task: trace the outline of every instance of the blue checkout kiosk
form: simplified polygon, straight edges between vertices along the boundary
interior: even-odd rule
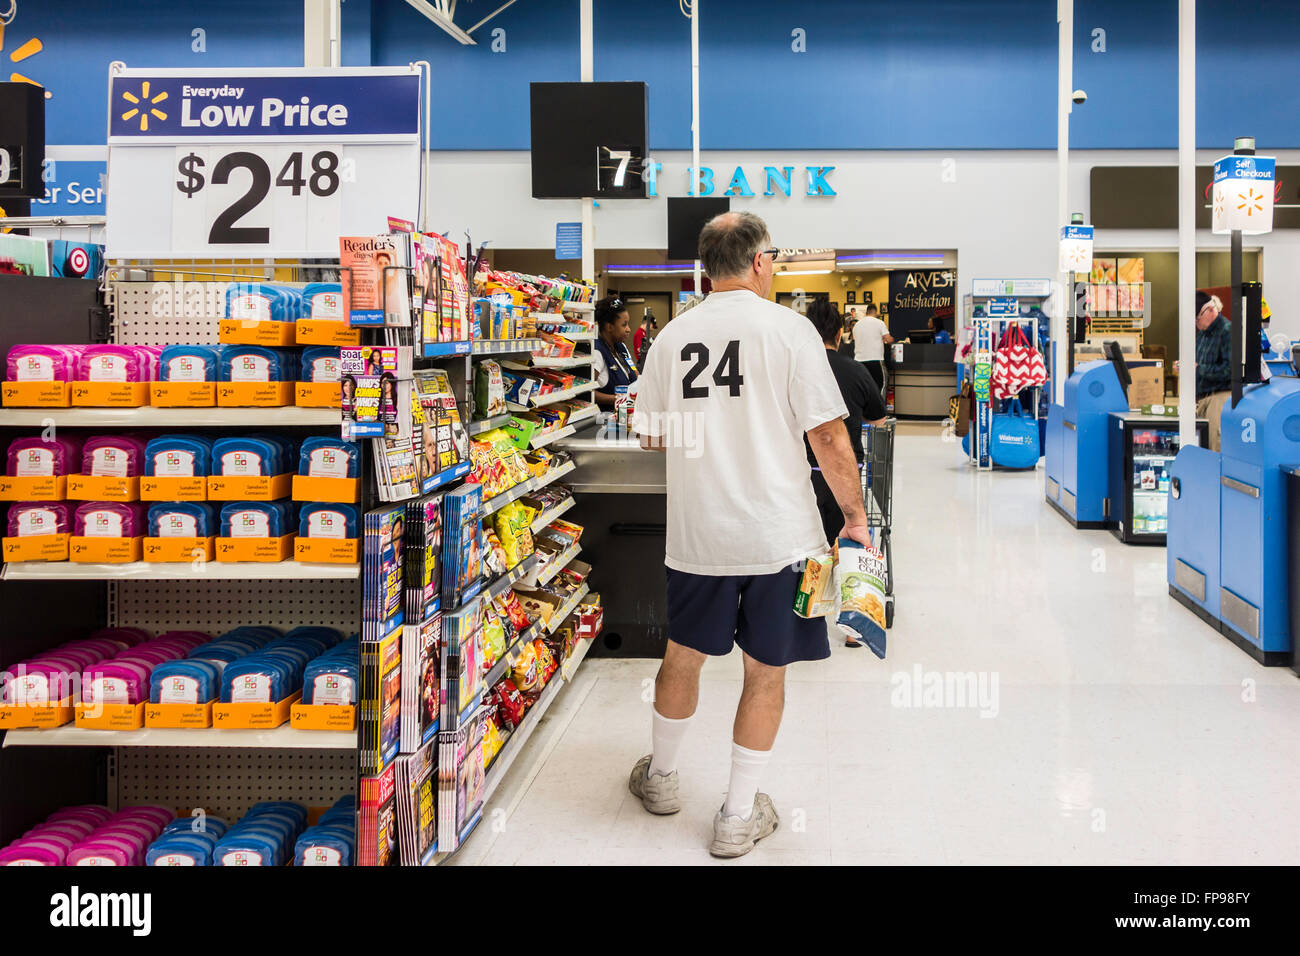
[[[1065,382],[1065,405],[1052,404],[1048,411],[1045,442],[1046,500],[1077,528],[1108,528],[1113,520],[1107,512],[1110,483],[1108,443],[1111,413],[1129,411],[1127,395],[1115,363],[1109,360],[1097,360],[1080,365]]]
[[[1180,449],[1171,467],[1167,541],[1167,571],[1170,594],[1265,666],[1291,663],[1291,623],[1288,543],[1287,473],[1300,464],[1300,378],[1278,376],[1265,384],[1248,385],[1236,407],[1225,406],[1221,420],[1221,453],[1193,446]]]

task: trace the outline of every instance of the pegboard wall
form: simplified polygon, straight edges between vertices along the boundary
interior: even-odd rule
[[[288,580],[187,582],[183,581],[121,581],[109,583],[109,626],[137,626],[159,633],[172,629],[198,629],[217,634],[241,625],[268,625],[287,630],[302,625],[328,625],[351,635],[360,629],[361,580]]]
[[[356,752],[351,750],[274,750],[231,748],[163,748],[118,748],[110,771],[109,800],[115,801],[114,808],[142,804],[162,804],[184,814],[197,808],[232,823],[257,802],[267,800],[291,800],[309,807],[328,807],[345,794],[356,793]]]
[[[225,292],[230,282],[141,281],[137,282],[110,282],[109,295],[113,317],[113,343],[126,345],[210,344],[218,340],[218,324],[225,311]]]

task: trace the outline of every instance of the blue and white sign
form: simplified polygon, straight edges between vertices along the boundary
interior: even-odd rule
[[[102,160],[58,160],[46,158],[41,176],[45,186],[45,197],[32,201],[32,215],[66,215],[71,216],[104,215],[105,199],[106,163]]]
[[[555,247],[555,260],[576,260],[582,258],[582,227],[581,222],[557,222],[556,226]]]
[[[1228,234],[1238,230],[1247,235],[1257,235],[1271,232],[1275,194],[1276,160],[1272,157],[1245,155],[1230,155],[1217,160],[1214,166],[1214,178],[1212,198],[1212,229],[1215,234]]]
[[[988,299],[986,313],[990,317],[1017,317],[1019,313],[1019,304],[1017,298],[1005,297],[995,297]]]
[[[1090,272],[1092,267],[1094,234],[1092,225],[1067,225],[1061,229],[1059,252],[1059,271],[1069,273],[1079,273]]]
[[[340,236],[385,233],[389,216],[416,221],[420,194],[420,76],[406,67],[353,69],[117,70],[110,73],[109,164],[106,241],[108,258],[337,258]]]
[[[395,74],[356,73],[319,75],[318,71],[295,70],[267,71],[263,75],[197,74],[192,71],[132,71],[110,76],[109,139],[156,140],[174,137],[274,137],[323,136],[330,138],[419,135],[419,75],[406,70]]]

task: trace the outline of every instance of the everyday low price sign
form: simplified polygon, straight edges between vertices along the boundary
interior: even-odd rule
[[[303,69],[196,71],[174,70],[122,70],[110,76],[107,256],[111,258],[244,257],[338,257],[338,236],[384,232],[390,216],[416,220],[420,190],[420,79],[408,68],[321,70]]]

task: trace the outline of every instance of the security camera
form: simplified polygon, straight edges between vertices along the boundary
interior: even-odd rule
[[[1078,89],[1073,92],[1071,97],[1072,101],[1075,105],[1080,105],[1086,102],[1087,98],[1087,92],[1081,89]]]

